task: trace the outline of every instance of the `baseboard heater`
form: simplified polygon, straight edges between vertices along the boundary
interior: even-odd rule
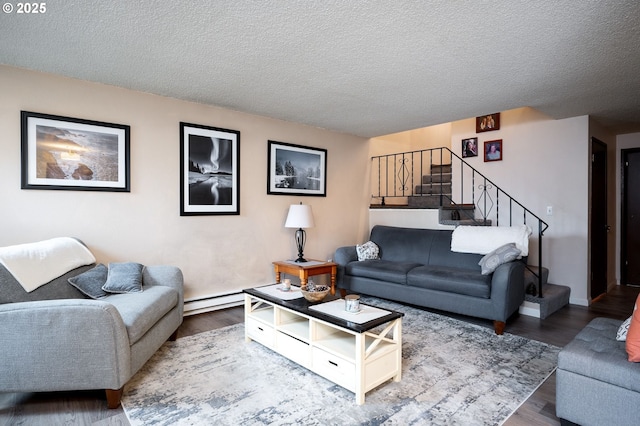
[[[184,316],[188,316],[227,308],[242,305],[244,302],[244,293],[241,292],[227,294],[207,296],[189,299],[186,299],[184,303]]]

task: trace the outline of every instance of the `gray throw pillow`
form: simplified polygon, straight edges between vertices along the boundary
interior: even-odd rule
[[[517,248],[515,243],[508,243],[494,250],[483,257],[478,264],[481,266],[482,271],[482,275],[487,275],[494,272],[500,265],[517,259],[522,252]]]
[[[124,262],[120,263],[110,263],[108,269],[108,274],[106,283],[102,286],[102,290],[111,293],[129,293],[142,292],[142,273],[144,266],[138,263],[130,262]]]
[[[68,279],[69,283],[87,296],[94,299],[100,299],[105,297],[109,294],[102,289],[107,280],[108,271],[106,266],[102,264],[98,264],[93,268],[79,275]]]

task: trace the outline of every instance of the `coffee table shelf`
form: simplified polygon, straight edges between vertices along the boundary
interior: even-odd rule
[[[355,393],[356,404],[364,404],[365,393],[389,380],[401,381],[401,322],[403,314],[384,310],[381,317],[363,324],[358,324],[330,316],[309,308],[312,304],[303,299],[283,300],[263,294],[255,289],[247,289],[245,293],[245,338],[247,342],[253,340],[345,388]]]

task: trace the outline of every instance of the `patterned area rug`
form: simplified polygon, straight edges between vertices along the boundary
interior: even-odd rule
[[[403,312],[403,372],[401,382],[390,381],[367,393],[364,406],[355,405],[354,394],[303,368],[255,342],[245,343],[243,324],[202,333],[165,344],[126,386],[122,404],[132,425],[292,425],[399,425],[424,424],[497,425],[505,421],[555,369],[560,348],[512,335],[496,336],[492,330],[407,306],[367,297],[363,303]]]

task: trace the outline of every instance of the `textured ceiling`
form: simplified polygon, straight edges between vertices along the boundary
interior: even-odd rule
[[[45,14],[0,13],[0,63],[193,101],[367,137],[383,135],[525,106],[533,107],[556,119],[589,114],[618,133],[640,131],[640,4],[635,0],[564,1],[560,0],[518,1],[357,1],[189,1],[125,0],[97,1],[48,0]]]

